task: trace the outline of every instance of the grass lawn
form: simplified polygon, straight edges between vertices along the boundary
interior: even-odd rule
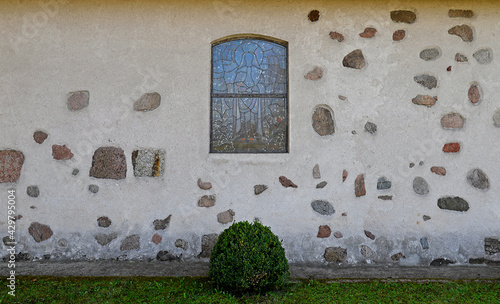
[[[238,297],[217,289],[207,278],[136,278],[72,277],[68,278],[52,277],[21,277],[16,280],[15,297],[8,295],[4,277],[0,303],[114,303],[462,303],[500,303],[500,281],[474,282],[385,282],[374,280],[363,282],[352,282],[312,280],[307,280],[290,283],[281,291],[271,292],[265,295],[246,295]]]

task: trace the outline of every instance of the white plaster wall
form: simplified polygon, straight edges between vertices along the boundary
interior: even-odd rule
[[[492,115],[500,106],[495,94],[500,88],[499,50],[500,6],[494,1],[389,1],[335,2],[325,1],[212,1],[141,1],[115,2],[59,0],[46,7],[37,2],[1,2],[0,19],[0,149],[17,149],[26,155],[20,178],[16,184],[0,184],[0,208],[7,211],[7,189],[17,188],[17,212],[23,216],[17,223],[18,250],[38,256],[49,253],[56,257],[85,258],[107,258],[127,254],[127,258],[154,257],[159,250],[168,250],[189,259],[201,251],[201,235],[220,232],[228,226],[217,223],[216,214],[233,208],[236,221],[259,219],[282,238],[289,260],[321,262],[325,247],[348,247],[348,263],[363,263],[358,245],[367,245],[378,252],[378,260],[387,261],[393,253],[403,252],[411,263],[426,263],[441,256],[464,264],[470,257],[484,257],[484,237],[500,237],[500,167],[498,163],[500,129],[493,126]],[[210,42],[226,35],[252,33],[276,37],[289,42],[289,72],[290,154],[209,154],[210,104]],[[93,152],[101,146],[122,147],[127,158],[127,179],[117,181],[89,178]],[[134,178],[130,155],[136,148],[160,148],[166,150],[165,174],[160,178]],[[326,104],[334,111],[336,131],[333,136],[321,137],[312,128],[311,116],[317,104]],[[162,106],[151,112],[133,112],[132,103],[144,93],[156,91],[162,95]],[[90,106],[75,113],[68,110],[65,101],[68,91],[90,90]],[[461,196],[469,202],[471,209],[463,213],[438,209],[437,198],[448,195]],[[490,190],[480,191],[468,185],[465,175],[472,168],[483,168],[490,180]],[[343,68],[341,59],[354,49],[361,49],[368,63],[362,71]],[[47,223],[54,232],[54,237],[37,244],[27,232],[31,222]],[[465,128],[457,131],[443,130],[440,125],[442,115],[456,111],[466,118]],[[169,229],[162,232],[163,242],[155,246],[150,240],[154,233],[152,221],[173,214]],[[418,20],[412,25],[392,22],[389,13],[400,8],[416,11]],[[469,43],[447,33],[449,27],[466,23],[474,29],[474,41]],[[309,205],[315,199],[329,200],[337,212],[332,216],[319,216]],[[66,144],[76,156],[68,161],[55,161],[51,155],[52,144]],[[131,234],[141,235],[140,251],[119,252],[120,240]],[[438,87],[430,91],[412,81],[415,74],[430,73],[438,78]],[[482,103],[473,107],[466,96],[472,81],[477,81],[483,89]],[[439,100],[433,108],[414,105],[410,100],[418,94],[438,95]],[[430,185],[430,194],[419,197],[411,187],[415,176],[423,176]],[[443,53],[436,61],[425,62],[418,57],[421,49],[437,45]],[[484,46],[493,49],[492,63],[481,66],[471,55]],[[333,231],[342,231],[344,238],[317,239],[318,226],[328,224]],[[116,231],[120,236],[107,247],[98,246],[93,235]],[[448,19],[449,8],[473,9],[475,17],[471,19]],[[356,199],[354,192],[354,178],[364,173],[367,195]],[[199,208],[196,201],[204,194],[217,195],[215,207]],[[463,145],[459,154],[445,154],[441,150],[445,142],[458,141]],[[312,82],[303,76],[316,65],[326,70],[322,79]],[[385,176],[393,182],[390,191],[377,191],[377,178]],[[44,144],[36,144],[31,136],[38,129],[50,134]],[[282,187],[277,178],[283,174],[298,185],[297,189]],[[363,39],[357,35],[370,26],[379,30],[373,39]],[[110,228],[98,228],[96,218],[106,215],[114,222]],[[392,32],[404,28],[408,34],[402,42],[392,42]],[[36,199],[26,195],[26,186],[39,185],[41,195]],[[195,183],[199,177],[214,184],[210,191],[200,190]],[[177,238],[187,239],[191,247],[185,252],[173,245]],[[362,130],[367,120],[378,124],[376,136]],[[252,193],[254,184],[268,184],[269,189],[257,197]],[[444,177],[429,172],[431,166],[444,166],[449,173]],[[314,24],[306,16],[313,9],[319,9],[322,18]],[[329,31],[341,32],[346,38],[341,44],[329,38]],[[458,63],[453,60],[457,51],[468,56],[469,63]],[[312,169],[316,163],[321,167],[321,180],[312,179]],[[423,251],[418,239],[427,236],[431,248]],[[0,218],[1,237],[7,231],[6,215]],[[98,184],[101,190],[95,195],[87,190],[89,184]],[[62,237],[70,242],[66,249],[56,244]],[[378,237],[372,242],[362,231],[369,230]],[[314,188],[323,179],[329,183],[323,190]],[[393,201],[378,200],[378,195],[393,195]],[[350,175],[342,184],[343,169]],[[74,168],[81,170],[78,176],[71,175]],[[423,214],[433,217],[424,223]]]

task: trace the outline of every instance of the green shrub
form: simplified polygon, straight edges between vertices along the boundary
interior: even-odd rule
[[[216,282],[218,286],[230,291],[239,293],[258,292],[263,292],[282,287],[287,281],[289,277],[289,268],[283,247],[277,236],[272,233],[270,229],[257,222],[251,224],[245,221],[232,224],[229,228],[222,232],[214,246],[210,259],[209,271],[209,275],[212,280]]]

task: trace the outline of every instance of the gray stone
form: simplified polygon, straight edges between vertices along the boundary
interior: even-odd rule
[[[416,193],[420,195],[425,195],[429,193],[429,186],[425,179],[424,179],[421,177],[415,177],[413,181],[413,189],[415,192]]]
[[[200,207],[204,207],[208,208],[214,206],[216,201],[216,199],[215,195],[203,195],[198,202],[198,206]]]
[[[343,236],[343,235],[340,231],[336,231],[335,233],[334,231],[334,237],[337,238],[342,238]]]
[[[378,199],[385,200],[392,200],[393,196],[389,195],[381,195],[383,196],[378,196]]]
[[[485,238],[484,243],[484,247],[486,254],[491,255],[495,254],[500,253],[500,241],[499,239],[491,238]]]
[[[392,21],[410,24],[414,23],[416,19],[416,15],[413,11],[403,10],[399,10],[395,11],[391,11],[390,14]]]
[[[327,182],[325,181],[321,181],[323,182],[318,183],[316,186],[317,189],[321,189],[325,187],[327,184]]]
[[[438,99],[436,96],[424,95],[420,95],[419,93],[414,99],[413,97],[412,102],[417,105],[421,105],[425,106],[430,107],[434,106]]]
[[[358,69],[362,69],[365,65],[366,64],[362,51],[359,49],[353,51],[344,57],[343,62],[343,66],[349,68]]]
[[[133,107],[135,111],[150,111],[154,110],[160,106],[161,100],[161,96],[158,92],[155,92],[151,93],[146,93],[144,94],[135,102]]]
[[[4,236],[2,240],[4,245],[7,246],[15,246],[16,242],[15,238],[14,238],[10,236]]]
[[[168,252],[169,251],[159,251],[156,257],[157,260],[160,261],[178,261],[180,260],[180,256],[177,256]]]
[[[188,241],[181,239],[177,239],[175,242],[175,247],[180,248],[184,250],[187,250],[188,249],[188,245],[189,245]]]
[[[480,169],[472,169],[467,175],[467,179],[470,184],[474,187],[483,190],[487,190],[489,187],[489,180],[486,174]]]
[[[33,256],[29,253],[25,253],[19,252],[21,253],[15,254],[15,261],[18,262],[30,262],[33,260]],[[10,254],[8,254],[2,258],[3,262],[7,262],[10,261]]]
[[[99,192],[99,186],[94,184],[92,184],[88,186],[88,189],[90,192],[95,194]]]
[[[92,161],[92,166],[89,173],[91,177],[107,179],[115,179],[117,180],[126,178],[127,167],[126,160],[124,152],[121,148],[111,147],[99,147],[94,153]]]
[[[452,261],[444,258],[440,258],[433,260],[430,264],[430,266],[447,266],[448,264],[452,264],[456,263]]]
[[[448,13],[448,16],[451,18],[471,18],[475,15],[474,14],[472,10],[470,10],[454,9],[450,9]]]
[[[234,217],[235,213],[232,209],[229,209],[229,210],[222,212],[217,215],[217,219],[219,223],[224,224],[226,224],[232,222]]]
[[[319,166],[320,165],[316,164],[313,169],[313,178],[316,179],[320,179],[321,177]]]
[[[107,228],[108,227],[112,224],[112,221],[106,216],[102,216],[98,218],[97,221],[99,227]]]
[[[67,99],[67,105],[69,110],[74,111],[80,110],[88,106],[89,104],[89,98],[90,96],[89,91],[77,91],[73,92],[70,92]]]
[[[488,49],[480,49],[473,54],[473,56],[477,61],[478,63],[482,64],[486,64],[491,62],[492,60],[492,55],[490,50]]]
[[[163,219],[157,219],[153,221],[154,229],[157,230],[164,230],[168,227],[171,220],[172,214],[170,214],[167,218]]]
[[[72,175],[74,176],[78,175],[80,171],[78,170],[80,169],[75,168],[74,170],[73,168]]]
[[[115,232],[108,234],[100,233],[94,236],[98,244],[102,246],[105,246],[109,244],[115,239],[117,238],[118,234]]]
[[[370,122],[366,122],[365,126],[364,127],[365,131],[371,134],[375,134],[377,131],[377,125],[374,123]]]
[[[335,130],[333,114],[330,110],[324,107],[318,106],[315,110],[312,116],[312,121],[313,129],[321,136],[331,135],[334,134]]]
[[[467,201],[460,197],[455,197],[449,196],[447,197],[443,197],[438,199],[438,207],[441,209],[463,212],[469,210],[469,205]]]
[[[199,188],[203,190],[208,190],[212,188],[212,184],[209,182],[203,182],[200,177],[197,182]]]
[[[440,50],[437,48],[428,48],[421,51],[419,57],[420,55],[420,58],[426,61],[434,60],[435,59],[440,55]]]
[[[68,246],[68,241],[66,239],[62,238],[60,239],[59,239],[57,244],[59,245],[57,246],[63,247],[63,248]]]
[[[2,150],[0,153],[0,183],[16,183],[20,176],[22,167],[24,162],[24,155],[22,152],[14,150]]]
[[[424,237],[420,239],[420,244],[421,242],[422,249],[429,249],[429,246],[427,238]]]
[[[261,184],[262,185],[255,185],[254,188],[254,194],[257,195],[261,194],[263,192],[269,188],[265,185]]]
[[[340,247],[327,247],[325,250],[324,257],[327,262],[340,263],[342,263],[347,257],[347,249]]]
[[[123,251],[136,250],[140,249],[140,236],[136,234],[135,234],[127,237],[123,240],[120,246],[120,250]]]
[[[432,89],[437,87],[437,78],[431,75],[425,74],[422,74],[414,76],[414,81],[428,89]]]
[[[210,258],[213,248],[218,238],[218,234],[212,234],[202,235],[202,242],[201,247],[202,245],[202,250],[200,254],[197,256],[200,258]]]
[[[427,215],[423,215],[423,220],[426,221],[427,221],[431,219],[431,217]]]
[[[460,53],[457,53],[455,56],[455,60],[458,62],[468,62],[468,58],[464,55]]]
[[[378,179],[377,184],[377,189],[379,190],[383,190],[390,189],[392,185],[391,181],[387,180],[386,177],[382,177]]]
[[[463,127],[465,120],[466,119],[459,114],[457,113],[450,113],[445,115],[441,118],[441,124],[443,128],[448,129],[460,129]]]
[[[368,246],[366,245],[361,245],[361,249],[360,251],[362,256],[368,259],[372,259],[376,257],[376,255],[375,251]]]
[[[27,195],[31,197],[35,197],[35,198],[39,196],[40,192],[39,191],[39,187],[35,185],[32,185],[27,187]]]
[[[399,261],[402,258],[406,258],[402,252],[398,252],[400,253],[397,253],[391,256],[391,260],[395,261]]]
[[[38,223],[39,222],[33,222],[28,229],[29,234],[31,235],[36,242],[40,242],[44,241],[48,239],[53,235],[53,231],[51,230],[50,226]]]
[[[165,151],[161,149],[142,149],[133,151],[132,156],[132,161],[134,172],[134,176],[139,177],[158,177],[163,175],[165,163]]]
[[[496,111],[493,116],[493,122],[495,127],[500,127],[500,109],[496,110]]]
[[[315,66],[313,70],[309,71],[305,76],[304,74],[304,78],[310,80],[318,80],[322,78],[323,74],[323,69],[320,67]]]
[[[331,215],[335,213],[334,207],[328,202],[326,201],[320,200],[316,200],[311,203],[313,210],[322,215]]]
[[[453,27],[448,30],[448,33],[452,35],[456,35],[460,37],[463,41],[468,42],[469,42],[473,41],[473,31],[471,27],[467,25],[458,25]]]

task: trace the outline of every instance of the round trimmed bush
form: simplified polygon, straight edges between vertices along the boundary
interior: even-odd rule
[[[230,291],[243,293],[250,292],[263,292],[282,287],[287,281],[289,277],[289,269],[288,262],[285,256],[285,252],[277,236],[272,233],[270,229],[257,222],[251,224],[245,221],[232,224],[232,225],[221,233],[214,247],[210,258],[209,273],[210,278],[223,288]]]

